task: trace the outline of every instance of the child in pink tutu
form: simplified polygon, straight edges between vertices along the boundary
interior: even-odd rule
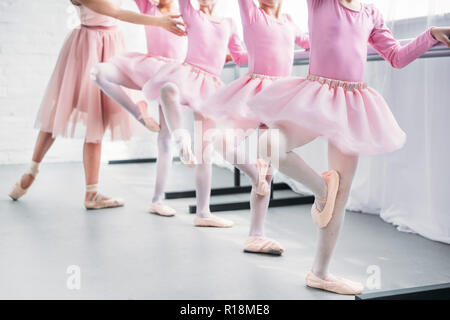
[[[142,90],[143,86],[165,65],[172,62],[181,62],[185,58],[187,42],[187,38],[178,36],[162,28],[151,26],[145,26],[148,54],[143,54],[134,52],[121,54],[111,59],[106,63],[101,63],[94,67],[95,83],[111,98],[125,108],[136,118],[142,121],[145,126],[151,130],[159,127],[155,121],[146,115],[147,111],[147,104],[143,101],[135,104],[122,87],[138,90]],[[162,198],[171,166],[172,161],[171,142],[171,137],[160,106],[159,114],[160,118],[160,130],[158,134],[158,153],[155,190],[149,212],[164,216],[174,216],[177,211],[162,202]],[[150,0],[135,0],[141,13],[159,17],[173,14],[173,0],[161,0],[157,5]]]
[[[240,10],[244,33],[244,39],[249,56],[249,72],[244,76],[232,82],[220,90],[205,102],[200,109],[202,115],[213,119],[224,129],[234,128],[235,132],[225,131],[230,133],[218,140],[219,144],[217,149],[222,149],[222,154],[250,177],[253,182],[253,186],[251,194],[251,225],[249,237],[244,246],[244,250],[248,252],[263,253],[280,255],[284,250],[278,242],[264,236],[264,221],[270,199],[270,189],[271,175],[267,175],[268,168],[261,159],[253,163],[247,163],[251,159],[242,159],[242,163],[234,158],[242,158],[237,149],[244,139],[260,126],[260,123],[249,108],[247,102],[262,90],[278,80],[291,75],[295,44],[302,48],[309,49],[309,37],[301,32],[288,14],[280,14],[282,0],[273,1],[259,0],[260,7],[258,8],[253,0],[239,0]]]
[[[320,229],[318,246],[312,268],[305,279],[308,286],[342,294],[359,294],[363,289],[362,284],[331,275],[327,270],[344,217],[345,207],[358,161],[359,155],[373,155],[391,152],[401,148],[405,142],[406,136],[399,126],[382,96],[362,82],[366,65],[368,41],[395,69],[404,67],[422,55],[440,40],[449,45],[450,28],[431,28],[405,46],[396,41],[385,24],[379,11],[373,6],[353,0],[308,0],[310,38],[311,42],[310,73],[306,79],[290,78],[278,81],[252,99],[249,104],[258,120],[273,128],[279,129],[282,138],[278,145],[269,145],[269,148],[279,148],[281,157],[277,161],[279,170],[307,187],[314,193],[316,200],[311,212],[314,221]],[[320,175],[314,171],[292,150],[310,142],[320,135],[329,142],[328,154],[330,171]]]
[[[211,164],[209,159],[204,159],[203,154],[207,156],[210,144],[203,141],[199,153],[203,156],[198,164],[191,150],[191,138],[189,132],[183,128],[183,120],[186,110],[193,110],[195,115],[196,123],[201,123],[201,128],[195,128],[197,135],[203,137],[203,133],[214,127],[214,123],[203,118],[197,111],[203,102],[224,85],[219,77],[224,65],[228,49],[235,63],[239,65],[247,64],[247,54],[242,47],[233,20],[228,18],[220,18],[212,15],[217,0],[199,0],[200,10],[194,10],[190,0],[179,0],[180,11],[187,28],[188,44],[187,56],[183,64],[172,63],[165,66],[144,86],[143,92],[149,100],[160,99],[166,123],[180,151],[180,158],[183,163],[191,167],[196,166],[196,182],[197,214],[194,222],[195,226],[210,227],[231,227],[233,223],[228,220],[212,215],[209,209],[209,202],[211,186]]]
[[[40,131],[36,144],[31,165],[29,169],[15,185],[9,194],[12,199],[17,200],[25,194],[37,175],[42,160],[57,136],[73,136],[76,124],[82,121],[86,127],[84,150],[84,162],[86,181],[85,208],[90,209],[97,209],[122,206],[124,201],[118,199],[114,199],[101,195],[97,189],[101,150],[101,144],[105,130],[110,129],[113,139],[128,139],[131,135],[131,117],[119,106],[101,93],[92,81],[90,75],[91,68],[100,62],[104,61],[124,51],[124,41],[122,33],[117,29],[117,20],[138,24],[159,26],[183,36],[184,32],[179,26],[183,24],[171,17],[152,17],[120,9],[121,0],[75,0],[71,2],[78,8],[82,25],[74,30],[67,39],[60,53],[55,69],[51,78],[36,120],[36,126]]]

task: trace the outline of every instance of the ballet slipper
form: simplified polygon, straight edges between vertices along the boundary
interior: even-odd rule
[[[158,132],[160,131],[160,127],[158,123],[151,117],[148,115],[147,110],[147,104],[145,101],[141,101],[137,103],[138,108],[139,108],[141,113],[137,119],[139,121],[143,121],[145,125],[146,128],[153,132]]]
[[[92,200],[86,201],[85,202],[85,208],[88,210],[93,210],[111,208],[121,207],[124,206],[124,201],[121,199],[111,199],[103,200],[104,196],[103,196],[99,193],[97,193]]]
[[[104,199],[105,197],[99,193],[98,192],[98,186],[97,184],[95,185],[90,185],[86,186],[86,192],[89,193],[95,193],[95,197],[91,200],[85,201],[85,208],[88,210],[93,210],[109,208],[113,208],[120,207],[124,206],[124,201],[121,199]]]
[[[150,213],[166,217],[170,217],[175,216],[176,212],[174,209],[164,204],[160,201],[159,201],[151,204],[149,211]]]
[[[259,237],[251,236],[245,241],[244,246],[244,252],[255,253],[261,253],[275,255],[280,255],[284,252],[284,248],[275,240],[264,237]]]
[[[320,212],[317,207],[316,202],[312,205],[311,214],[313,221],[320,227],[318,228],[323,228],[327,226],[331,219],[333,214],[336,199],[339,186],[339,174],[335,170],[331,170],[322,174],[322,176],[327,184],[328,190],[327,198],[323,200],[315,200],[318,202],[324,204],[323,208]]]
[[[232,221],[213,215],[208,216],[210,217],[205,218],[201,218],[197,216],[194,219],[194,225],[197,227],[209,227],[224,228],[228,228],[232,227],[234,223]]]
[[[360,283],[339,277],[329,277],[325,280],[318,277],[310,271],[306,277],[306,285],[310,287],[319,289],[327,291],[344,295],[354,295],[362,293],[364,286]]]
[[[188,167],[191,168],[195,167],[195,166],[197,163],[196,157],[195,156],[190,149],[187,151],[180,150],[179,157],[181,162]]]
[[[14,185],[9,193],[10,198],[15,201],[19,200],[22,197],[26,194],[28,190],[31,185],[26,188],[22,188],[21,184],[22,180],[22,176],[19,181]],[[39,171],[39,165],[41,164],[33,161],[32,162],[29,169],[28,170],[24,175],[30,175],[33,177],[33,181],[36,177]]]
[[[259,195],[264,196],[270,194],[270,188],[269,184],[266,179],[269,166],[264,160],[260,159],[258,159],[256,165],[257,165],[258,173],[258,180],[256,184],[255,182],[256,188],[255,192]]]

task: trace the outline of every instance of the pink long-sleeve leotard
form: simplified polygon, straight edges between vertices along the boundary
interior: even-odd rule
[[[220,75],[224,65],[226,54],[228,49],[235,63],[239,65],[247,64],[248,60],[247,52],[242,48],[240,39],[238,35],[236,26],[231,18],[224,18],[220,21],[215,21],[199,10],[193,8],[190,0],[179,0],[181,14],[187,26],[188,48],[185,62],[201,69],[215,75]]]
[[[148,53],[151,55],[170,58],[176,60],[182,60],[185,58],[186,50],[186,37],[180,37],[160,27],[152,26],[145,26],[147,46]],[[141,13],[153,16],[163,16],[158,7],[150,0],[135,0],[136,3]]]
[[[160,27],[150,26],[145,26],[147,46],[147,54],[136,52],[128,52],[117,56],[108,61],[113,64],[131,79],[135,83],[137,87],[141,88],[157,73],[168,63],[179,61],[183,61],[186,55],[187,41],[186,37],[180,37]],[[158,7],[151,0],[134,0],[141,13],[153,16],[163,16]]]
[[[285,77],[290,75],[292,71],[295,44],[304,49],[309,49],[309,37],[298,28],[289,15],[284,14],[278,19],[266,14],[262,9],[257,7],[253,0],[239,0],[241,18],[244,29],[244,39],[249,56],[249,72],[264,75]]]
[[[428,30],[403,47],[393,36],[385,24],[380,12],[372,5],[361,4],[361,10],[357,11],[347,8],[338,0],[307,0],[309,18],[310,52],[310,74],[307,79],[291,78],[278,81],[268,88],[264,90],[248,103],[260,121],[271,127],[285,127],[292,139],[299,137],[299,145],[304,143],[305,135],[312,138],[318,136],[324,137],[343,152],[348,154],[371,155],[387,153],[401,148],[406,140],[406,135],[401,129],[386,102],[380,94],[362,82],[367,62],[367,49],[368,43],[396,68],[404,67],[422,55],[437,42]]]
[[[407,65],[422,55],[437,42],[431,35],[430,29],[403,47],[394,37],[386,25],[380,12],[372,5],[362,4],[359,12],[346,7],[338,0],[307,0],[309,15],[309,26],[311,46],[310,69],[311,74],[328,78],[354,82],[363,81],[367,58],[367,43],[369,42],[374,49],[395,68],[401,68]]]
[[[241,18],[244,30],[244,38],[248,53],[248,74],[232,82],[215,94],[202,105],[201,111],[204,116],[214,119],[222,126],[246,129],[256,128],[259,124],[246,103],[262,90],[281,78],[289,76],[292,71],[295,44],[309,50],[309,37],[300,31],[289,15],[284,14],[278,19],[267,14],[255,4],[254,0],[239,0]]]
[[[234,23],[232,19],[226,18],[216,21],[199,10],[195,10],[192,6],[190,0],[179,0],[180,12],[186,25],[188,44],[187,54],[183,64],[170,64],[165,67],[147,84],[145,89],[148,97],[158,99],[160,94],[160,91],[163,85],[170,82],[176,84],[180,92],[182,104],[197,110],[202,103],[224,85],[219,77],[224,67],[227,51],[229,51],[234,62],[239,65],[248,64],[248,54],[243,48]]]

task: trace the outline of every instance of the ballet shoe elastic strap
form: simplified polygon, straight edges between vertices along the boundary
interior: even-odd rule
[[[315,201],[321,203],[321,204],[325,204],[327,201],[327,199],[315,199]]]
[[[28,170],[27,173],[35,178],[39,172],[39,169],[40,163],[33,161],[32,161]]]
[[[87,185],[86,188],[86,192],[91,193],[97,192],[98,190],[98,184],[93,184],[95,185]]]

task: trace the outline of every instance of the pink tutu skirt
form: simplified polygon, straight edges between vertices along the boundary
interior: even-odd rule
[[[137,126],[137,122],[121,107],[105,95],[92,80],[90,76],[91,68],[101,62],[106,62],[112,57],[124,51],[125,45],[122,33],[115,27],[94,27],[82,26],[73,31],[66,40],[63,46],[43,99],[36,121],[35,127],[42,131],[52,133],[53,137],[62,136],[73,138],[77,124],[83,123],[86,129],[85,136],[86,142],[97,143],[101,141],[106,130],[110,130],[112,139],[129,139]]]
[[[248,105],[247,102],[261,91],[269,86],[281,78],[251,73],[250,73],[230,83],[204,102],[199,110],[204,117],[213,119],[221,127],[247,129],[257,128],[260,124],[259,118]]]
[[[267,89],[258,94],[249,103],[250,107],[261,122],[271,127],[279,127],[284,125],[288,128],[298,128],[300,132],[308,132],[314,137],[322,136],[344,153],[359,155],[374,155],[392,152],[403,147],[406,140],[406,135],[399,126],[383,97],[364,83],[358,83],[335,80],[310,75],[305,79],[291,78],[279,80]]]
[[[113,58],[108,62],[113,64],[129,77],[138,87],[142,88],[146,82],[148,82],[154,75],[160,71],[160,69],[168,63],[176,63],[177,60],[164,57],[157,56],[153,56],[146,54],[132,52],[128,53],[121,54]]]
[[[148,98],[156,100],[160,99],[160,92],[163,85],[170,82],[176,85],[180,91],[181,103],[191,109],[197,112],[202,103],[220,89],[224,85],[220,78],[215,75],[191,65],[187,63],[171,63],[166,65],[145,85],[145,91]]]

